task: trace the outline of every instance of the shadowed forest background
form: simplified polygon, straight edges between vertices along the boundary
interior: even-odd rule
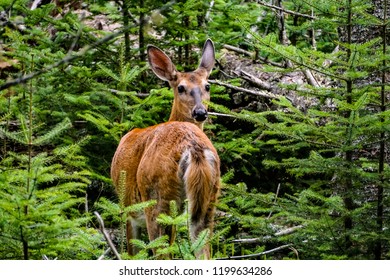
[[[0,0],[0,259],[117,259],[103,232],[108,234],[121,258],[127,258],[124,228],[127,211],[143,210],[146,204],[125,208],[109,180],[111,160],[120,139],[130,129],[157,124],[168,120],[173,95],[168,85],[157,79],[146,64],[146,46],[151,43],[167,52],[180,70],[191,70],[197,67],[203,44],[208,37],[215,43],[217,61],[210,78],[211,88],[210,117],[204,127],[221,158],[222,192],[218,206],[214,236],[209,240],[203,236],[193,243],[188,239],[187,214],[182,214],[172,205],[171,214],[160,217],[159,222],[176,227],[178,233],[174,244],[170,245],[166,237],[150,242],[146,238],[131,241],[141,249],[136,259],[152,259],[151,248],[159,248],[160,254],[169,253],[178,259],[193,259],[195,253],[207,242],[212,243],[212,258],[277,259],[390,259],[390,169],[389,52],[390,30],[389,24],[390,10],[388,0],[264,0],[166,1],[156,0],[90,1],[34,0]],[[99,221],[100,215],[106,228]]]

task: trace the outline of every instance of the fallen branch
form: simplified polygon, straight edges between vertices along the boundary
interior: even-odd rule
[[[333,60],[329,59],[325,59],[322,65],[323,68],[327,68],[331,66],[333,64]],[[339,51],[339,45],[337,45],[334,50],[333,50],[331,54],[334,55],[336,55]]]
[[[225,49],[233,51],[243,55],[248,56],[255,60],[257,60],[257,59],[266,64],[281,68],[286,68],[286,64],[285,66],[284,64],[271,61],[267,58],[265,57],[261,57],[253,53],[240,48],[226,44],[222,45]]]
[[[272,88],[270,84],[268,82],[260,80],[260,79],[254,76],[243,70],[239,70],[236,74],[241,78],[249,82],[253,85],[261,89],[267,90],[271,90]]]
[[[96,260],[103,260],[106,255],[111,251],[111,248],[110,247],[106,249],[106,251]]]
[[[35,0],[31,6],[30,10],[31,8],[31,10],[35,10],[39,5],[42,1],[43,0]]]
[[[263,237],[259,238],[252,238],[240,239],[236,239],[231,241],[232,243],[243,244],[251,244],[262,243],[265,239],[269,239],[270,237],[266,238],[268,237]]]
[[[241,54],[251,57],[254,57],[254,54],[253,53],[237,47],[226,44],[223,45],[223,46],[225,49],[233,51],[238,53]]]
[[[257,87],[261,89],[267,90],[271,90],[271,85],[267,82],[263,81],[243,70],[240,70],[234,73],[242,79],[244,79],[252,84]],[[318,82],[315,78],[312,73],[309,69],[306,69],[302,71],[306,78],[309,84],[315,87],[320,87],[319,83]],[[253,58],[253,54],[249,52],[239,48],[228,45],[224,45],[225,48],[247,55]],[[285,67],[281,64],[274,63],[264,58],[258,58],[262,61],[271,65],[283,68]]]
[[[318,82],[315,78],[312,73],[309,69],[305,69],[304,71],[303,69],[303,74],[305,75],[306,79],[310,85],[319,88],[317,87],[321,87],[320,86]]]
[[[113,252],[118,260],[121,260],[121,258],[112,241],[104,226],[104,222],[100,215],[96,210],[94,213],[97,218],[99,223],[101,227],[101,229],[100,229],[104,236],[110,248]]]
[[[105,89],[108,91],[115,94],[124,94],[122,95],[133,94],[131,93],[126,91],[122,91],[113,89]],[[134,95],[138,97],[147,97],[151,94],[147,93],[135,93]]]
[[[224,258],[219,258],[216,260],[224,260],[235,259],[250,258],[257,257],[268,254],[281,250],[287,248],[292,247],[293,244],[288,244],[266,251],[260,253],[244,255],[240,256],[232,256]]]
[[[257,238],[237,239],[231,241],[232,243],[245,244],[250,244],[261,243],[274,237],[287,235],[293,233],[298,230],[304,227],[302,226],[304,225],[300,225],[285,229],[284,229],[278,232],[277,232],[272,236],[266,236]]]
[[[304,227],[302,226],[304,225],[300,225],[296,226],[282,230],[274,234],[276,236],[281,236],[290,234]]]
[[[215,84],[222,86],[242,92],[252,94],[254,95],[268,98],[279,99],[280,97],[274,94],[263,91],[259,91],[251,90],[244,88],[236,86],[226,83],[216,80],[209,80],[210,83]]]

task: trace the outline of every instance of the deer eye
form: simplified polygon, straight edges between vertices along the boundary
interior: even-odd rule
[[[178,91],[180,94],[185,92],[185,87],[183,85],[179,85],[178,87]]]
[[[210,86],[211,85],[207,84],[205,85],[205,89],[207,92],[210,91]]]

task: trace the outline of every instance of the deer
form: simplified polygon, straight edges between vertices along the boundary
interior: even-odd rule
[[[145,225],[150,242],[163,235],[168,235],[172,243],[176,235],[172,228],[165,227],[156,222],[156,218],[162,213],[169,214],[170,202],[175,201],[179,211],[188,211],[189,218],[190,238],[194,241],[202,231],[207,229],[212,233],[217,200],[220,192],[220,160],[216,149],[203,131],[203,125],[208,117],[207,103],[210,99],[210,87],[208,79],[215,62],[215,54],[213,41],[208,38],[204,44],[199,66],[196,70],[189,72],[179,72],[166,53],[157,47],[151,45],[147,47],[148,64],[156,76],[162,80],[168,82],[174,93],[174,97],[170,116],[168,121],[150,127],[133,129],[123,136],[112,159],[111,170],[111,177],[117,193],[121,174],[125,171],[124,188],[124,205],[127,206],[153,200],[157,203],[144,209],[143,213],[130,213],[126,223],[126,235],[129,255],[136,255],[137,249],[128,241],[139,238],[141,228]],[[201,251],[196,253],[197,258],[210,259],[210,247],[208,243]]]

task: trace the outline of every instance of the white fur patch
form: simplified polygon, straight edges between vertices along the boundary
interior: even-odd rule
[[[186,184],[188,176],[188,173],[190,169],[191,161],[191,153],[189,149],[188,149],[184,151],[179,162],[179,166],[184,183]],[[184,174],[183,172],[184,170]]]
[[[216,159],[215,155],[211,150],[207,149],[204,150],[204,155],[207,162],[209,163],[210,167],[214,174],[212,175],[215,176],[215,165],[217,160]]]

